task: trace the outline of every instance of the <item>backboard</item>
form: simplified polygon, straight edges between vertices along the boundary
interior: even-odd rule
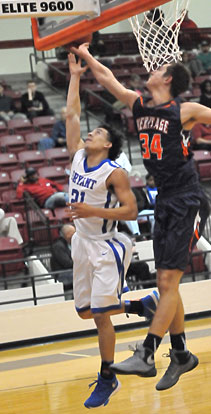
[[[99,30],[147,10],[149,10],[162,4],[169,2],[169,0],[75,0],[71,2],[68,1],[64,2],[58,0],[53,2],[49,0],[44,2],[37,2],[39,5],[41,12],[36,11],[42,18],[42,25],[37,18],[32,18],[32,32],[36,49],[41,50],[47,50],[67,44],[73,41],[86,36],[89,34]],[[56,4],[57,9],[49,11],[50,4]],[[69,7],[68,11],[62,10],[62,4]],[[43,8],[43,3],[46,4],[46,12]],[[53,20],[51,16],[53,13]]]

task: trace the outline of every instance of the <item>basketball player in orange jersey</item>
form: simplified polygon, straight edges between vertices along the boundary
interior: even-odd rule
[[[69,54],[69,65],[71,77],[67,100],[67,116],[66,121],[67,145],[72,161],[70,177],[70,216],[74,221],[76,231],[71,240],[73,264],[73,282],[75,306],[79,316],[83,319],[93,318],[97,326],[101,359],[101,369],[97,379],[95,388],[91,395],[85,402],[85,407],[94,408],[107,405],[111,396],[120,389],[120,384],[110,367],[114,358],[115,334],[110,315],[124,313],[135,313],[151,319],[156,308],[157,292],[155,291],[138,301],[121,301],[124,280],[132,255],[132,244],[130,239],[122,233],[117,231],[117,220],[129,220],[137,218],[137,207],[134,195],[130,188],[128,176],[122,168],[115,161],[121,149],[121,137],[111,129],[101,125],[88,134],[84,143],[80,138],[80,103],[79,92],[80,76],[86,69],[81,67],[81,62],[76,63],[74,55]]]
[[[110,365],[113,372],[123,374],[135,374],[141,376],[155,376],[157,372],[155,367],[154,354],[159,346],[166,331],[169,330],[172,349],[170,351],[170,364],[164,375],[156,386],[156,390],[165,390],[177,383],[181,374],[191,370],[197,366],[198,358],[187,350],[184,329],[184,310],[179,291],[179,284],[184,271],[187,265],[189,254],[202,233],[209,211],[208,202],[200,186],[193,159],[189,146],[190,130],[197,122],[211,124],[211,109],[197,103],[189,102],[181,103],[179,94],[188,89],[189,81],[189,75],[184,66],[179,63],[166,64],[150,74],[146,85],[152,97],[146,99],[139,97],[136,92],[126,89],[114,76],[110,70],[95,59],[88,51],[88,44],[83,44],[78,49],[72,48],[73,52],[85,60],[99,83],[118,99],[131,109],[136,123],[144,164],[149,173],[154,176],[156,185],[158,189],[158,195],[156,200],[154,238],[153,242],[155,262],[157,270],[157,284],[160,295],[160,301],[148,333],[143,343],[137,343],[133,356],[120,363]]]

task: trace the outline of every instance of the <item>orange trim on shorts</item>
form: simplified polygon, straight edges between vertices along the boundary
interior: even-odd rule
[[[143,98],[144,97],[140,96],[140,101],[142,107],[143,105]]]
[[[192,248],[192,244],[194,237],[195,236],[198,241],[200,238],[198,231],[198,229],[196,228],[191,238],[189,245],[189,252],[191,252]]]

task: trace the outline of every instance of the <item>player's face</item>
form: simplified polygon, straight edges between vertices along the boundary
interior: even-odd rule
[[[97,128],[88,134],[88,136],[85,141],[85,149],[89,149],[98,151],[106,149],[111,147],[111,144],[108,138],[108,133],[106,129],[102,128]]]
[[[169,65],[170,64],[166,64],[157,69],[157,70],[150,73],[149,78],[146,84],[146,85],[150,90],[150,88],[155,86],[155,87],[159,85],[159,86],[163,84],[164,82],[165,77],[164,76]]]

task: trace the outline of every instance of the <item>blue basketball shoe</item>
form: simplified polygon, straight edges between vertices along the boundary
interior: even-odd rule
[[[143,314],[139,314],[139,316],[145,316],[146,319],[150,321],[152,320],[156,310],[159,300],[159,295],[157,291],[153,289],[152,293],[141,299],[142,304],[144,309]]]
[[[89,409],[94,408],[105,406],[108,404],[110,397],[116,393],[121,388],[121,384],[117,379],[115,375],[112,380],[109,380],[102,378],[100,374],[98,372],[98,379],[89,385],[89,388],[96,383],[97,384],[94,390],[88,399],[85,401],[84,406]]]

